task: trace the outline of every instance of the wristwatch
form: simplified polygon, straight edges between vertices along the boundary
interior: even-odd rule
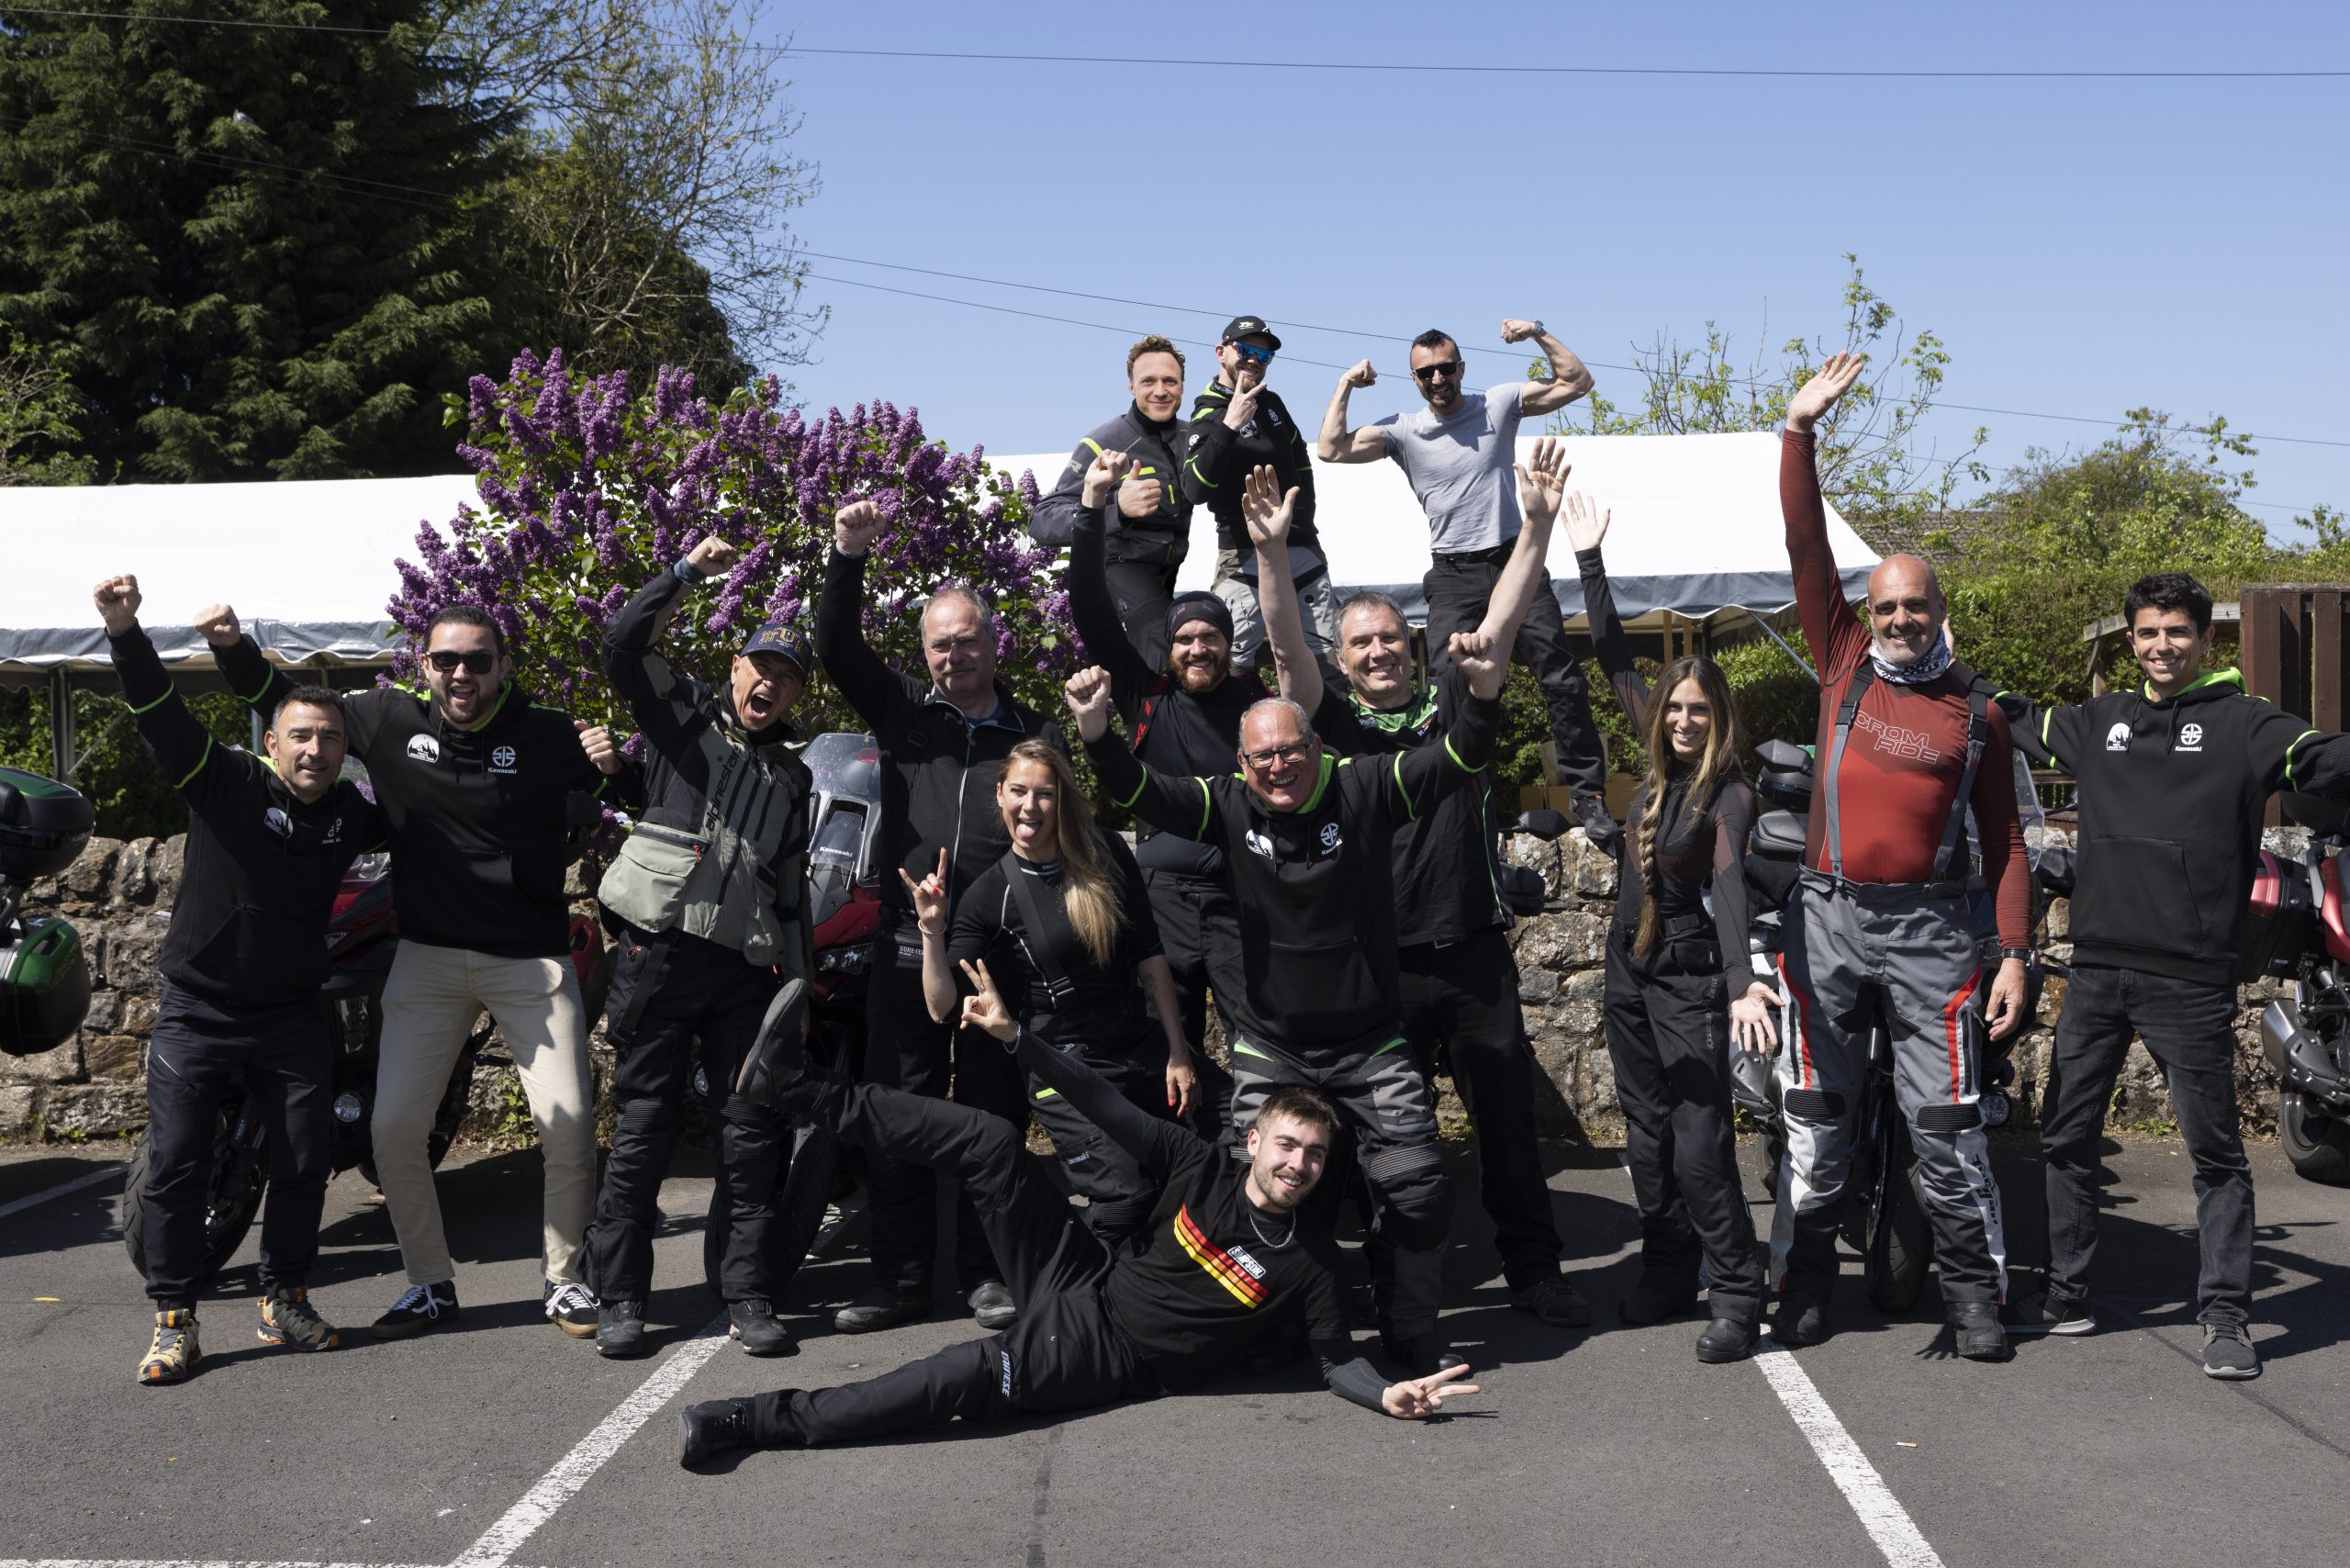
[[[2032,949],[2026,947],[2003,947],[2000,951],[2001,959],[2013,959],[2028,963],[2033,956]]]

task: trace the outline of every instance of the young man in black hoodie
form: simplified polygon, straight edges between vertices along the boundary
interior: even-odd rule
[[[534,702],[512,678],[501,632],[482,609],[452,605],[427,624],[419,657],[427,694],[386,686],[344,698],[351,754],[362,759],[388,821],[400,943],[386,981],[371,1141],[379,1182],[410,1283],[373,1328],[378,1338],[404,1338],[446,1325],[459,1308],[428,1148],[431,1126],[474,1020],[486,1010],[498,1025],[520,1079],[543,1155],[543,1310],[569,1335],[585,1339],[596,1333],[597,1304],[584,1279],[584,1237],[595,1202],[597,1153],[585,1008],[570,952],[565,848],[572,793],[601,794],[626,767],[605,731]],[[234,610],[222,604],[200,612],[199,626],[231,689],[260,711],[272,711],[294,685],[242,634]]]
[[[196,1312],[204,1280],[205,1222],[219,1106],[240,1092],[265,1126],[272,1167],[261,1238],[261,1341],[317,1351],[337,1348],[340,1334],[308,1305],[307,1291],[330,1166],[331,1043],[318,993],[328,973],[327,929],[336,893],[352,859],[380,845],[384,821],[375,803],[340,777],[346,745],[340,700],[315,686],[290,689],[273,710],[263,739],[267,760],[218,743],[182,704],[137,616],[142,599],[135,576],[102,581],[93,594],[141,739],[190,806],[184,868],[159,961],[162,980],[148,1062],[149,1140],[144,1273],[156,1309],[154,1337],[137,1375],[149,1385],[184,1382],[201,1359]]]
[[[2208,1376],[2248,1380],[2260,1371],[2248,1334],[2254,1232],[2253,1182],[2239,1134],[2234,1074],[2238,946],[2266,797],[2277,790],[2350,796],[2350,737],[2326,734],[2245,692],[2236,669],[2207,670],[2212,599],[2185,573],[2144,577],[2131,588],[2123,610],[2143,686],[2049,710],[2003,693],[2017,740],[2037,759],[2065,767],[2078,781],[2077,873],[2069,917],[2074,956],[2042,1101],[2041,1137],[2049,1223],[2048,1292],[2020,1308],[2020,1330],[2078,1336],[2096,1327],[2087,1296],[2096,1239],[2100,1137],[2116,1079],[2133,1033],[2163,1066],[2180,1129],[2194,1162],[2201,1260],[2198,1303]]]

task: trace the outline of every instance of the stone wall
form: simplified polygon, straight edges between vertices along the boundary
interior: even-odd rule
[[[156,1005],[156,963],[182,862],[183,839],[95,840],[64,875],[33,884],[27,906],[63,915],[77,924],[90,951],[95,988],[88,1018],[76,1038],[52,1051],[30,1058],[0,1058],[0,1140],[99,1138],[135,1135],[144,1122],[144,1052]],[[1553,1135],[1605,1141],[1619,1137],[1621,1125],[1602,1023],[1604,944],[1616,886],[1616,866],[1576,831],[1556,844],[1513,838],[1509,857],[1541,873],[1550,896],[1546,910],[1513,933],[1527,1029],[1545,1074],[1538,1084],[1541,1124]],[[2238,1022],[2240,1096],[2249,1129],[2274,1130],[2277,1084],[2259,1048],[2257,1014],[2278,986],[2246,986]],[[2034,1024],[2016,1047],[2018,1114],[2028,1119],[2036,1102],[2064,981],[2052,977]],[[2114,1123],[2124,1126],[2169,1119],[2161,1077],[2141,1046],[2132,1046],[2116,1098]],[[509,1069],[477,1074],[469,1132],[482,1137],[526,1129]],[[2049,915],[2050,953],[2065,958],[2064,903]],[[2290,829],[2271,835],[2272,846],[2298,857],[2301,842]],[[609,1061],[599,1038],[596,1079],[599,1089],[610,1081]]]

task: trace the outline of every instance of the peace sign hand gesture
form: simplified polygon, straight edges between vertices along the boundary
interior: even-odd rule
[[[1446,1368],[1427,1377],[1407,1380],[1389,1385],[1382,1393],[1382,1406],[1389,1415],[1404,1419],[1423,1419],[1440,1414],[1448,1397],[1478,1394],[1481,1386],[1473,1383],[1457,1383],[1453,1380],[1468,1375],[1472,1369],[1464,1364]]]
[[[1017,1039],[1018,1025],[1000,994],[983,961],[962,960],[959,965],[967,980],[973,987],[973,993],[963,1001],[960,1027],[979,1029],[1008,1046]]]

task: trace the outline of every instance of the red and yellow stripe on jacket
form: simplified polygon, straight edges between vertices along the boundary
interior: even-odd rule
[[[1183,1250],[1237,1299],[1251,1308],[1262,1305],[1267,1298],[1266,1287],[1211,1240],[1204,1231],[1191,1218],[1186,1206],[1180,1209],[1172,1223],[1173,1235]]]

